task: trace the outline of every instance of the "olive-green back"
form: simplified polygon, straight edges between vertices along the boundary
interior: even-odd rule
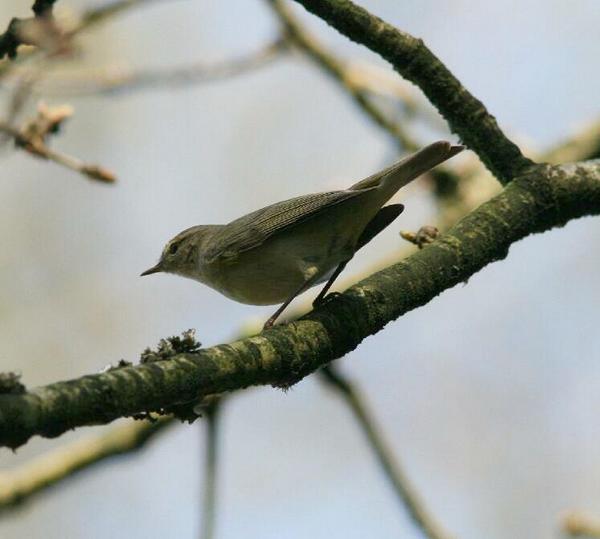
[[[333,191],[306,195],[294,198],[271,205],[239,218],[224,226],[214,235],[211,245],[207,246],[203,254],[205,258],[209,262],[217,258],[230,258],[260,245],[271,236],[289,228],[317,215],[331,207],[371,191],[372,187],[368,189]]]

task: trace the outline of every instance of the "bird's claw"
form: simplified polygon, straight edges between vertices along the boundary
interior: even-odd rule
[[[340,292],[330,292],[324,296],[319,298],[319,297],[314,300],[313,303],[313,308],[316,308],[324,306],[332,300],[342,295]]]

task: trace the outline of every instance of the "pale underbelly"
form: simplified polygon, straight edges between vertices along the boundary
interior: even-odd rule
[[[252,265],[242,264],[237,268],[230,268],[227,273],[214,288],[229,298],[242,303],[254,305],[270,305],[281,304],[297,293],[300,289],[311,277],[315,276],[309,287],[315,286],[328,280],[337,267],[337,264],[324,268],[308,265],[301,269],[302,263],[295,267],[266,267],[262,264]]]
[[[242,253],[234,260],[218,264],[219,270],[213,270],[211,286],[226,296],[241,303],[256,305],[271,305],[283,303],[298,292],[302,286],[310,280],[310,288],[328,280],[341,261],[349,259],[353,253],[353,249],[348,247],[342,248],[329,245],[324,248],[321,243],[317,249],[311,242],[305,249],[298,241],[297,237],[292,249],[285,240],[275,240],[262,245],[257,249]],[[296,256],[290,255],[293,250]]]

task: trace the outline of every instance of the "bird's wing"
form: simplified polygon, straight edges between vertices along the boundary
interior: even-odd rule
[[[290,227],[306,220],[335,205],[365,193],[371,189],[347,191],[336,191],[305,195],[277,203],[244,216],[224,226],[215,236],[203,254],[208,263],[217,258],[232,258],[243,252],[258,246],[270,237]]]

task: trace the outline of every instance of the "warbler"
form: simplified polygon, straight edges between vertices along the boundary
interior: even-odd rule
[[[315,301],[316,305],[322,300],[334,281],[357,251],[384,229],[404,210],[400,203],[382,207],[398,190],[420,175],[462,151],[464,147],[444,141],[438,141],[346,189],[305,195],[273,204],[243,216],[227,224],[197,225],[182,231],[167,243],[157,264],[141,274],[142,276],[160,272],[171,273],[196,280],[241,303],[256,305],[282,304],[264,325],[265,329],[270,327],[294,298],[318,283],[327,282]]]

